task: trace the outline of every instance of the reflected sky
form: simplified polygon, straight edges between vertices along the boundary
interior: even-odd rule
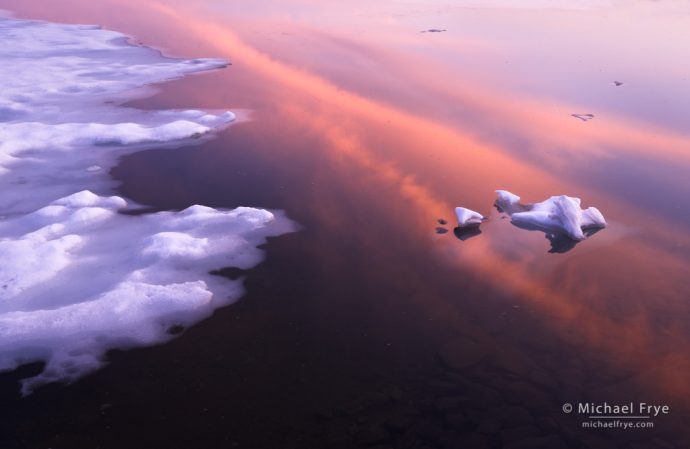
[[[73,22],[93,22],[136,35],[139,40],[179,56],[227,56],[234,63],[229,70],[208,75],[207,85],[196,79],[164,85],[163,94],[146,103],[150,107],[197,104],[208,108],[247,108],[253,120],[227,131],[227,153],[233,153],[233,132],[266,170],[259,183],[270,186],[271,194],[248,193],[241,199],[250,205],[288,209],[328,236],[346,235],[382,267],[409,257],[434,260],[448,269],[469,274],[533,311],[550,330],[582,350],[637,369],[634,380],[655,391],[690,400],[690,303],[690,207],[687,174],[690,169],[690,57],[690,5],[671,1],[592,1],[575,8],[533,8],[534,1],[492,2],[493,8],[477,8],[478,2],[396,1],[347,3],[314,1],[204,2],[65,1],[55,5],[42,2],[2,0],[0,6],[26,16]],[[542,233],[517,229],[492,210],[495,189],[508,189],[533,202],[561,193],[582,197],[584,205],[601,209],[611,226],[570,250],[547,253],[552,246]],[[408,276],[406,281],[411,291],[410,299],[437,311],[436,317],[457,326],[461,322],[422,277]],[[491,216],[479,235],[457,240],[452,229],[452,209],[459,204]],[[173,183],[164,166],[160,175],[150,172],[147,187],[159,180],[178,201],[195,198],[183,175]],[[397,245],[366,227],[368,221],[384,222],[397,242],[416,242]],[[163,201],[143,186],[127,196],[152,204]],[[434,234],[437,218],[449,219],[448,234]],[[217,164],[199,160],[193,168],[207,174]],[[584,122],[570,116],[574,113],[593,113],[594,119]],[[447,29],[441,33],[420,33],[429,28]],[[243,177],[228,165],[228,176]],[[327,267],[334,256],[321,255]],[[400,276],[383,270],[379,276]]]

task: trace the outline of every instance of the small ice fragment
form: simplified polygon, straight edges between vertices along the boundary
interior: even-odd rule
[[[618,81],[613,81],[612,84],[617,87],[622,85],[625,83]]]
[[[439,33],[447,31],[444,29],[439,29],[431,28],[433,29],[429,29],[421,31],[421,33]]]
[[[98,165],[94,165],[87,168],[86,171],[91,172],[96,172],[102,170],[102,167]]]
[[[604,218],[602,213],[595,207],[590,207],[582,211],[582,229],[595,228],[603,228],[607,226],[607,224]]]
[[[520,197],[508,191],[504,190],[496,190],[497,198],[495,204],[500,211],[509,214],[523,210],[520,205]]]
[[[482,215],[475,211],[466,208],[460,207],[455,207],[455,213],[458,220],[458,226],[461,227],[480,225],[484,218]]]
[[[579,119],[586,122],[594,118],[594,115],[590,113],[591,114],[570,114],[571,116]]]

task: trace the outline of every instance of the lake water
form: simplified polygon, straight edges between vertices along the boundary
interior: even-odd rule
[[[579,2],[477,1],[284,2],[80,1],[45,2],[2,0],[0,6],[22,17],[105,25],[174,56],[230,58],[230,68],[163,84],[155,96],[129,104],[144,109],[187,107],[241,111],[244,118],[210,141],[174,150],[151,150],[125,156],[112,172],[122,195],[157,210],[180,209],[196,204],[221,207],[251,206],[282,210],[303,229],[268,242],[266,261],[255,270],[220,272],[229,277],[246,276],[246,296],[163,346],[111,353],[108,367],[69,386],[50,385],[21,400],[14,389],[16,380],[40,368],[32,365],[2,376],[1,447],[106,448],[244,447],[249,448],[483,448],[681,448],[690,444],[686,423],[690,417],[690,121],[690,6],[680,1]],[[543,232],[518,229],[492,208],[496,189],[508,189],[531,203],[562,193],[602,210],[610,226],[575,246],[557,241],[553,251]],[[669,405],[670,413],[650,418],[652,429],[582,428],[589,414],[562,412],[564,403]],[[454,232],[453,207],[462,205],[489,216],[479,235],[461,240]],[[593,114],[586,122],[570,114]]]

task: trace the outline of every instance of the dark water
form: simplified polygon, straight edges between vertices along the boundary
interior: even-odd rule
[[[675,174],[687,167],[686,140],[672,133],[645,133],[623,119],[610,123],[598,115],[586,124],[564,115],[525,129],[503,121],[502,110],[479,127],[483,113],[473,101],[461,118],[452,114],[418,115],[404,107],[411,97],[400,87],[399,102],[356,94],[280,64],[278,54],[269,60],[205,27],[219,44],[211,47],[177,29],[174,42],[160,37],[161,22],[153,15],[151,28],[131,27],[184,53],[227,52],[237,58],[229,69],[166,84],[157,96],[131,104],[141,108],[180,107],[251,109],[251,119],[232,126],[211,142],[183,148],[147,151],[125,157],[111,175],[121,182],[119,194],[156,209],[179,209],[195,204],[223,207],[249,206],[282,209],[304,229],[269,241],[265,263],[247,273],[222,272],[218,275],[245,276],[247,295],[164,346],[111,353],[109,366],[71,386],[50,385],[21,400],[16,393],[16,379],[41,368],[33,365],[1,376],[1,448],[182,448],[203,447],[286,448],[647,448],[686,447],[690,372],[687,204],[680,199],[687,189]],[[510,188],[530,201],[565,192],[602,209],[611,226],[574,247],[547,240],[542,232],[516,229],[494,211],[477,236],[454,232],[452,208],[458,204],[489,214],[495,188]],[[562,413],[563,403],[647,403],[670,405],[670,414],[653,418],[654,429],[582,429],[586,415]],[[611,152],[595,164],[571,152],[578,148]],[[659,151],[629,150],[628,142],[656,140]],[[547,104],[530,110],[544,118],[554,113]],[[440,109],[456,107],[454,101],[437,101]],[[553,145],[546,149],[534,143],[538,136]],[[99,11],[82,13],[88,18],[106,17]]]

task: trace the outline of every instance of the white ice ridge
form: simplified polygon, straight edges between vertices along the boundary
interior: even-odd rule
[[[151,93],[146,87],[153,83],[179,78],[190,73],[225,67],[228,61],[220,59],[174,59],[165,57],[153,49],[130,45],[126,35],[92,26],[59,24],[0,17],[0,105],[0,215],[29,212],[57,198],[85,188],[102,191],[112,186],[110,180],[104,176],[122,154],[139,150],[141,145],[150,146],[201,137],[232,122],[236,117],[229,111],[214,114],[197,110],[144,111],[118,106],[125,101]],[[103,169],[100,174],[86,170],[97,164]]]
[[[228,62],[217,59],[170,59],[154,50],[129,44],[125,35],[91,26],[69,25],[15,19],[0,15],[0,220],[0,342],[0,371],[12,369],[26,362],[45,360],[46,368],[39,376],[23,380],[24,394],[50,381],[72,381],[103,365],[106,350],[159,343],[172,337],[166,330],[173,325],[188,326],[211,314],[214,309],[235,300],[242,294],[242,283],[211,275],[209,271],[226,267],[250,268],[260,261],[263,253],[257,248],[267,237],[291,231],[294,225],[280,213],[248,208],[221,210],[196,205],[179,212],[132,215],[118,213],[133,206],[129,200],[111,195],[113,185],[107,174],[120,155],[155,147],[178,146],[208,137],[234,120],[232,112],[211,113],[197,110],[142,111],[120,106],[125,101],[152,92],[145,86],[195,72],[224,67]]]
[[[6,262],[0,265],[0,371],[14,368],[21,363],[40,359],[48,362],[41,376],[24,381],[24,391],[28,392],[37,385],[54,380],[72,380],[101,365],[105,350],[162,342],[171,337],[166,331],[173,325],[187,326],[209,315],[217,307],[230,303],[242,294],[241,281],[231,281],[207,273],[222,267],[251,268],[262,259],[262,251],[257,248],[268,236],[281,234],[291,229],[290,222],[273,212],[242,207],[227,212],[201,206],[193,206],[179,212],[162,212],[140,216],[117,214],[128,205],[123,198],[99,196],[86,190],[56,201],[30,214],[0,222],[0,259]]]
[[[510,192],[503,190],[497,190],[496,206],[511,217],[511,222],[519,226],[539,229],[548,232],[560,232],[575,240],[581,240],[585,239],[584,231],[588,229],[603,228],[607,225],[602,213],[596,208],[592,207],[582,210],[580,198],[576,198],[564,195],[553,196],[542,202],[524,205],[520,203],[520,197]]]
[[[484,218],[481,214],[475,211],[466,208],[460,207],[456,207],[455,212],[458,222],[458,226],[461,227],[473,226],[481,224],[481,223]]]

